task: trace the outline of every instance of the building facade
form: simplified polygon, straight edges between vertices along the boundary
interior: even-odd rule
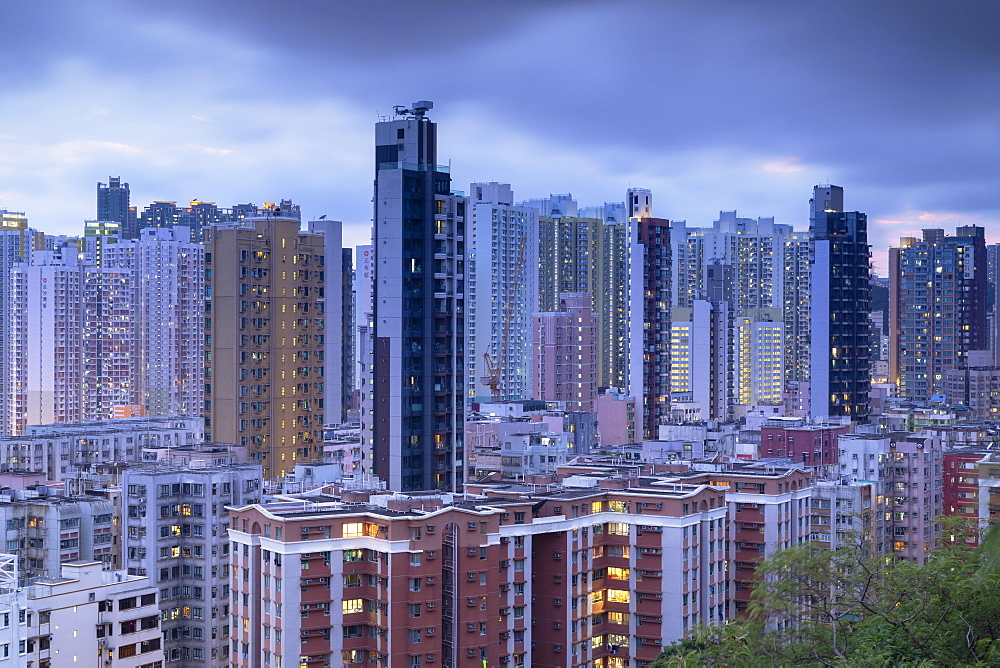
[[[252,458],[264,467],[266,477],[281,477],[292,471],[297,462],[319,461],[322,457],[325,387],[325,251],[323,234],[302,231],[296,218],[262,217],[247,219],[241,223],[210,226],[205,232],[205,420],[206,440],[249,447]]]
[[[868,321],[870,309],[870,248],[867,235],[867,217],[864,213],[843,211],[843,187],[817,185],[810,203],[810,234],[813,246],[813,256],[811,268],[810,365],[810,414],[816,417],[834,417],[845,416],[859,422],[867,421],[870,411],[868,395],[870,388],[870,345],[871,331]]]
[[[467,275],[468,292],[467,299],[469,324],[466,361],[469,400],[479,397],[491,400],[527,399],[532,392],[531,367],[531,317],[538,309],[538,210],[531,207],[513,205],[513,193],[509,184],[490,182],[470,184]]]
[[[532,363],[534,382],[534,398],[545,401],[565,402],[566,410],[592,412],[597,396],[597,319],[593,311],[591,296],[586,293],[568,293],[561,295],[559,311],[534,314],[534,323]]]
[[[955,236],[948,236],[940,229],[924,230],[923,239],[902,238],[899,247],[890,248],[890,320],[889,381],[898,385],[899,396],[909,399],[926,399],[944,392],[945,373],[949,370],[968,366],[969,351],[988,350],[986,258],[985,230],[976,226],[957,227]]]
[[[467,198],[452,191],[449,169],[437,164],[437,126],[425,116],[433,104],[419,101],[409,109],[398,108],[396,119],[375,124],[376,154],[373,243],[375,250],[374,326],[372,368],[374,471],[394,490],[458,489],[464,479],[464,438],[466,302],[465,281]]]
[[[159,592],[158,598],[165,654],[168,662],[179,667],[219,666],[227,664],[230,654],[230,590],[228,522],[229,506],[259,502],[263,488],[262,468],[254,465],[194,468],[165,465],[147,466],[126,469],[122,476],[122,566],[131,575],[148,577]]]

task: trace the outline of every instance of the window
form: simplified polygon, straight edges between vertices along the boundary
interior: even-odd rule
[[[409,643],[421,643],[421,631],[418,629],[410,629],[409,632]]]
[[[607,523],[607,534],[612,535],[629,536],[629,525],[624,523]]]
[[[614,603],[630,603],[630,591],[610,589],[607,592],[607,601]]]
[[[364,605],[364,599],[358,598],[356,599],[347,599],[343,600],[342,607],[343,614],[349,614],[362,612]]]

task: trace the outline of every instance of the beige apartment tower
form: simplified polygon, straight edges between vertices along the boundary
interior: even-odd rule
[[[298,219],[271,216],[247,219],[240,223],[215,225],[205,230],[206,303],[205,429],[207,441],[247,446],[254,461],[263,465],[265,478],[282,477],[297,463],[319,461],[322,456],[324,377],[324,243],[322,234],[300,231]]]

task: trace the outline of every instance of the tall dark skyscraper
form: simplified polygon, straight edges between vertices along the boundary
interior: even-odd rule
[[[462,486],[464,474],[464,332],[466,328],[464,298],[465,221],[467,200],[461,193],[452,193],[448,168],[437,165],[435,124],[425,117],[432,104],[421,100],[408,109],[396,108],[395,119],[376,123],[376,157],[373,242],[376,259],[374,295],[374,339],[371,359],[374,472],[386,481],[391,490],[406,491],[429,489],[456,490]]]
[[[870,411],[868,394],[870,389],[870,248],[867,238],[867,218],[865,213],[843,211],[843,188],[838,186],[817,185],[810,206],[810,235],[813,247],[811,274],[810,413],[817,417],[834,417],[845,416],[860,422],[866,421]]]
[[[966,367],[969,351],[988,350],[987,311],[987,252],[984,229],[975,225],[956,228],[955,236],[946,236],[941,228],[924,230],[922,239],[907,237],[901,238],[899,247],[889,248],[890,306],[890,382],[897,383],[900,395],[908,399],[927,399],[936,394],[944,394],[943,377],[945,370]]]
[[[671,261],[670,220],[642,216],[634,221],[633,228],[637,238],[632,250],[633,254],[642,256],[633,258],[634,266],[639,272],[633,271],[633,281],[642,280],[641,293],[636,285],[632,291],[640,293],[632,298],[641,299],[642,322],[633,322],[633,336],[638,337],[641,331],[641,385],[643,438],[658,439],[658,424],[670,413],[671,311],[671,292],[670,269]],[[639,340],[631,345],[640,345]]]
[[[122,226],[122,236],[129,239],[137,238],[138,234],[137,220],[135,210],[130,208],[130,192],[128,183],[122,183],[120,177],[109,177],[109,184],[97,183],[97,221],[119,221]]]

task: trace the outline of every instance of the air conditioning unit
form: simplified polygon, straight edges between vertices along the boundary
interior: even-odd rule
[[[436,557],[436,551],[431,551],[425,552],[427,559],[435,559]]]
[[[470,607],[474,607],[477,603],[476,599],[474,598],[468,598],[467,601],[467,606]]]
[[[555,621],[554,624],[554,628],[557,629],[561,629],[562,627],[562,622],[560,621]]]
[[[509,631],[505,631],[500,634],[502,639],[507,639],[510,637],[510,633]]]
[[[477,522],[469,522],[468,525],[468,529],[469,531],[473,531],[477,529]]]
[[[432,627],[426,630],[426,634],[427,636],[431,636],[435,635],[436,631],[436,629]]]
[[[467,551],[469,556],[475,556],[479,553],[478,552],[477,548],[473,547],[469,547]]]
[[[467,651],[467,655],[471,657],[475,656],[477,651],[476,648],[468,648]]]
[[[553,647],[553,651],[557,653],[563,652],[562,651],[562,646],[560,645],[556,645]]]
[[[510,589],[510,585],[508,584],[502,584],[501,586],[501,590],[504,591],[509,591]]]
[[[477,630],[478,626],[477,624],[473,623],[468,623],[467,626],[467,630],[471,632]]]
[[[554,559],[558,560],[562,559],[562,552],[554,552],[553,555]]]
[[[433,609],[436,607],[436,603],[432,601],[431,601],[426,604],[427,609]]]
[[[501,567],[506,568],[510,566],[510,561],[508,560],[502,560],[500,563]]]
[[[434,533],[436,529],[434,525],[427,525],[426,528],[426,532],[430,534],[430,533]]]
[[[467,579],[470,581],[475,581],[477,578],[477,574],[472,572],[471,572],[467,574]]]
[[[429,584],[433,584],[436,582],[436,578],[433,576],[431,576],[426,578],[426,582]]]

